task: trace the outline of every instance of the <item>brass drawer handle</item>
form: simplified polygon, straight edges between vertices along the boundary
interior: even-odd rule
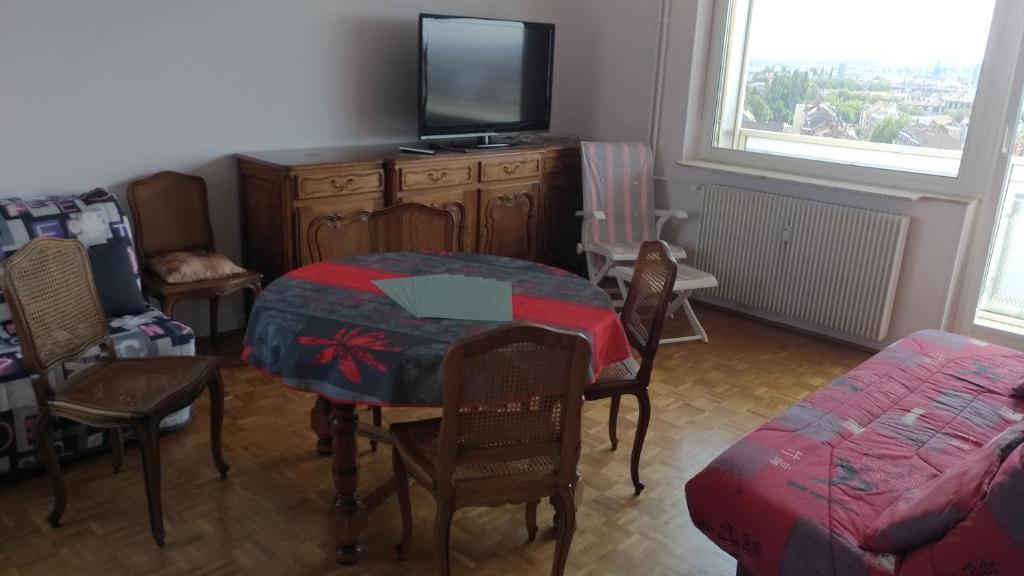
[[[505,174],[510,176],[516,174],[519,170],[522,164],[516,164],[512,165],[504,165],[503,170]]]
[[[339,183],[338,179],[332,177],[331,183],[334,188],[340,190],[346,190],[352,187],[355,182],[353,178],[348,178],[343,184]]]
[[[448,171],[443,171],[439,173],[433,172],[428,172],[428,179],[433,183],[439,183],[445,181],[448,175]]]

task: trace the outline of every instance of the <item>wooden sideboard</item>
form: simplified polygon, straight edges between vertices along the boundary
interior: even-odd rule
[[[535,260],[579,272],[582,260],[576,253],[581,223],[574,213],[582,208],[580,151],[577,145],[549,144],[465,152],[445,152],[430,156],[399,153],[397,145],[309,149],[237,154],[245,266],[262,272],[267,282],[297,267],[310,263],[307,233],[313,219],[323,214],[348,214],[364,210],[371,211],[402,202],[419,202],[448,210],[456,218],[456,246],[461,250]]]

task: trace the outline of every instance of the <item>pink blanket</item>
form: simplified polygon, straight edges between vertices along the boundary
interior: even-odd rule
[[[948,333],[924,330],[900,341],[758,429],[722,454],[685,486],[690,514],[697,527],[753,574],[869,576],[890,574],[987,576],[1024,574],[1024,446],[1014,445],[991,451],[1002,459],[986,474],[983,488],[945,497],[925,486],[944,473],[965,474],[953,469],[1010,427],[1024,422],[1024,400],[1010,394],[1024,377],[1024,354]],[[865,548],[880,516],[895,505],[923,514],[908,516],[895,507],[886,517],[904,522],[885,533],[887,543],[911,541],[892,536],[932,529],[930,539],[908,550],[872,553]],[[975,463],[966,477],[981,477]],[[928,498],[911,507],[925,493]]]

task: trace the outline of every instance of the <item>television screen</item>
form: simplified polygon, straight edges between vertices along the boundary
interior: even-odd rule
[[[421,138],[476,136],[515,132],[546,131],[550,123],[554,30],[554,25],[511,21],[429,15],[420,15],[420,80],[419,133]]]

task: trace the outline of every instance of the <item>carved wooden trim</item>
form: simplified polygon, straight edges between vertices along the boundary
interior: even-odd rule
[[[310,198],[382,190],[385,185],[384,171],[379,169],[364,171],[355,171],[319,176],[305,176],[297,177],[298,198]]]
[[[318,262],[322,261],[322,253],[320,244],[319,233],[322,228],[328,227],[335,230],[361,223],[369,223],[370,212],[365,210],[361,210],[356,212],[345,214],[337,213],[325,214],[318,216],[312,220],[308,228],[307,237],[310,259],[314,262]]]
[[[459,201],[450,201],[442,203],[430,203],[427,205],[437,208],[445,210],[452,214],[458,223],[457,227],[458,251],[465,251],[467,244],[467,230],[466,223],[468,216],[466,208],[463,202]]]
[[[401,186],[402,190],[409,189],[454,186],[474,182],[473,165],[465,166],[452,166],[440,168],[418,169],[401,169]],[[411,182],[409,177],[424,177],[427,182]]]
[[[526,235],[526,245],[527,255],[534,255],[536,238],[535,220],[536,216],[536,201],[535,194],[531,191],[509,194],[503,194],[490,200],[484,210],[484,220],[482,224],[482,241],[480,249],[480,253],[491,254],[493,249],[495,224],[497,218],[494,211],[498,208],[512,208],[525,201],[527,205]],[[534,230],[533,235],[528,232]]]

